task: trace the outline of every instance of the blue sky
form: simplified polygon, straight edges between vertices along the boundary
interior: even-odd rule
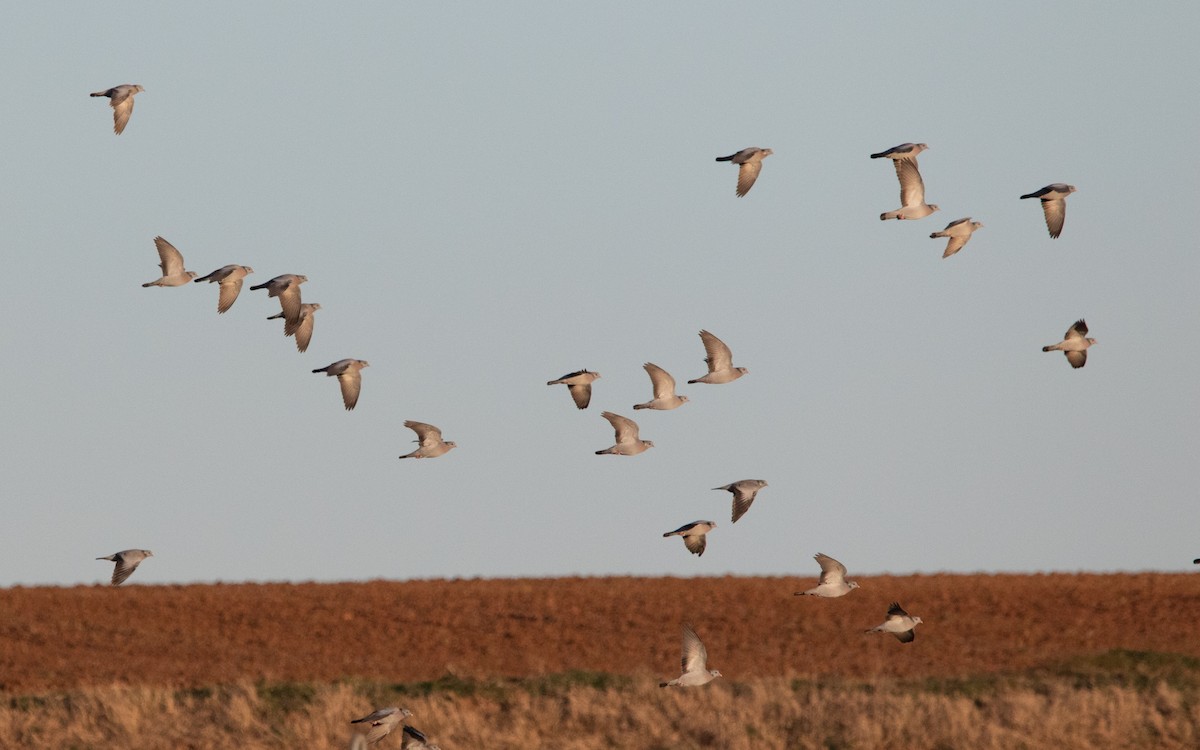
[[[156,551],[131,583],[478,576],[816,574],[811,554],[826,551],[857,572],[1187,569],[1199,553],[1197,488],[1197,252],[1189,222],[1200,194],[1195,94],[1197,7],[1014,3],[997,10],[953,3],[891,6],[779,3],[735,10],[714,4],[367,4],[70,5],[14,4],[0,33],[0,59],[10,81],[0,202],[6,227],[0,412],[4,502],[2,585],[100,583],[112,571],[91,558],[134,546]],[[248,287],[282,273],[305,273],[304,300],[323,304],[307,354],[281,335],[275,301],[247,288],[229,314],[216,315],[216,287],[140,289],[157,275],[153,236],[166,236],[201,275],[230,262],[254,266]],[[867,155],[908,140],[930,144],[919,163],[936,215],[912,223],[877,220],[900,199],[892,165]],[[751,374],[729,386],[682,385],[704,372],[701,327],[720,335]],[[635,417],[656,448],[633,459],[592,454],[613,442],[602,409]],[[1061,239],[1048,238],[1038,204],[1017,197],[1059,180],[1076,186]],[[334,381],[309,372],[346,356],[369,360],[358,410],[344,413]],[[436,423],[460,448],[436,461],[397,461],[412,445],[405,418]],[[1041,350],[1082,316],[1099,342],[1082,371]],[[645,360],[673,373],[692,402],[672,412],[632,412],[651,395]],[[735,199],[736,169],[713,159],[751,145],[775,149],[750,195]],[[122,83],[145,85],[125,134],[113,136],[108,106],[87,93]],[[603,373],[586,412],[544,382],[583,366]],[[965,215],[985,224],[961,253],[945,261],[930,233]],[[709,489],[746,477],[770,481],[744,519],[729,525],[729,495]],[[719,522],[701,559],[661,533],[698,518]]]

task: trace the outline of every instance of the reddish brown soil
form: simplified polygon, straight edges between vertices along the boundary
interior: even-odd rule
[[[709,648],[710,665],[728,676],[875,677],[953,676],[1018,670],[1118,648],[1175,652],[1200,656],[1200,577],[1183,574],[1093,575],[1050,574],[981,576],[947,575],[860,578],[863,588],[835,601],[791,596],[812,584],[811,580],[771,578],[483,580],[299,584],[22,588],[0,590],[0,691],[26,693],[108,683],[202,686],[239,680],[328,681],[353,677],[403,682],[433,679],[450,672],[461,677],[506,677],[579,670],[670,677],[678,673],[679,623],[690,620]],[[893,598],[924,621],[913,644],[903,645],[889,635],[862,633],[882,621]]]

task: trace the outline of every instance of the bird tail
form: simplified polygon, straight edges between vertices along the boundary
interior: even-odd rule
[[[264,283],[259,285],[253,286],[250,287],[250,290],[257,290],[265,288],[268,286],[268,283]]]
[[[881,220],[896,219],[900,219],[900,211],[895,211],[891,212],[886,212],[881,214],[880,217]]]
[[[701,382],[701,379],[694,379],[692,380],[688,380],[687,383],[690,384],[695,384]]]
[[[95,92],[90,94],[91,97],[102,97],[107,95],[106,91],[101,91],[99,92]]]
[[[723,157],[716,157],[715,161],[730,161],[737,155],[735,154]]]
[[[872,160],[873,159],[882,158],[888,156],[888,152],[880,152],[869,155]]]
[[[638,410],[649,408],[649,404],[639,404],[633,406],[633,409]]]
[[[1055,346],[1051,345],[1049,346],[1044,346],[1042,349],[1043,352],[1048,352],[1053,351],[1055,350]]]
[[[142,287],[145,288],[160,285],[156,282],[148,282],[142,284]]]
[[[595,454],[598,455],[613,454],[615,451],[611,448],[607,449],[595,451]]]
[[[1037,197],[1039,197],[1032,193],[1020,196],[1020,199],[1025,199]]]
[[[930,238],[935,238],[946,237],[950,236],[943,232],[935,232],[930,234]]]
[[[660,682],[658,686],[658,687],[663,688],[670,686],[668,682]]]
[[[114,561],[116,560],[116,556],[115,554],[114,555],[103,557],[99,557],[95,559],[97,560],[101,560]]]
[[[563,381],[559,380],[552,380],[547,382],[548,387],[550,385],[560,384]]]

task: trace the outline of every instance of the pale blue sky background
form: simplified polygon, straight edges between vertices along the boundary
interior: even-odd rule
[[[1196,4],[1009,3],[1000,8],[790,2],[745,6],[541,2],[537,4],[7,4],[0,42],[9,113],[0,121],[4,275],[0,306],[3,585],[106,582],[111,567],[91,558],[134,546],[155,550],[133,583],[597,574],[814,574],[813,552],[829,552],[856,572],[1188,569],[1200,550],[1197,462],[1197,204],[1199,193]],[[169,239],[201,275],[230,262],[254,266],[253,284],[281,273],[307,273],[303,299],[323,304],[308,354],[282,336],[275,301],[247,289],[229,314],[216,316],[216,286],[140,289],[157,275],[154,235]],[[729,386],[680,386],[692,402],[673,412],[636,413],[655,449],[633,459],[592,455],[613,442],[602,409],[630,415],[651,389],[640,364],[653,360],[683,381],[704,373],[699,328],[722,336],[751,375]],[[900,198],[892,165],[867,155],[907,140],[931,145],[919,162],[937,215],[917,222],[879,222]],[[1017,197],[1058,180],[1076,185],[1062,238],[1049,240],[1038,204]],[[369,360],[358,410],[344,413],[335,381],[309,372],[346,356]],[[1041,351],[1082,315],[1099,341],[1083,371]],[[437,461],[397,461],[412,446],[403,419],[433,422],[460,448]],[[712,159],[751,145],[774,148],[752,193],[735,199],[736,169]],[[108,105],[86,94],[124,82],[145,85],[125,135],[113,136]],[[944,261],[930,233],[968,214],[986,224],[961,254]],[[586,412],[544,381],[584,366],[603,373]],[[709,488],[751,476],[770,481],[749,513],[731,527],[728,495]],[[719,522],[702,559],[660,534],[701,517]]]

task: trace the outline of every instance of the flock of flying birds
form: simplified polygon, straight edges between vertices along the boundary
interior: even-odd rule
[[[204,282],[219,284],[217,312],[226,313],[238,299],[245,277],[254,272],[250,266],[229,264],[198,278],[195,272],[186,270],[182,253],[164,238],[155,237],[162,275],[142,287],[175,287]],[[900,185],[901,207],[881,214],[879,219],[918,220],[940,210],[937,205],[927,203],[916,157],[928,148],[924,143],[906,143],[869,156],[892,160]],[[318,303],[302,303],[300,287],[308,277],[284,273],[250,289],[266,289],[269,298],[278,298],[281,311],[268,320],[283,319],[285,337],[294,337],[298,352],[304,353],[310,345]],[[373,744],[400,728],[403,748],[433,748],[422,733],[404,723],[412,714],[406,709],[388,706],[351,722],[370,726],[367,735],[356,735],[355,743]],[[659,685],[664,687],[705,685],[721,673],[707,668],[707,650],[690,623],[683,626],[681,676]],[[700,330],[708,372],[688,384],[728,384],[749,373],[747,368],[734,366],[730,348],[713,333]],[[614,445],[595,452],[599,455],[635,456],[655,446],[652,441],[640,439],[638,423],[611,411],[601,413],[615,431]],[[820,552],[814,556],[821,570],[818,586],[796,594],[836,599],[860,586],[846,579],[846,566]],[[651,381],[652,399],[632,409],[674,410],[690,400],[676,393],[676,380],[662,367],[648,361],[643,366]],[[311,372],[338,378],[345,410],[354,410],[362,388],[361,370],[370,364],[361,359],[343,359]],[[1056,182],[1019,198],[1039,198],[1050,237],[1059,238],[1065,219],[1065,200],[1077,188]],[[763,161],[773,150],[752,147],[715,159],[738,165],[736,196],[745,197],[759,177]],[[1043,351],[1062,351],[1073,369],[1085,366],[1088,348],[1097,341],[1087,337],[1088,327],[1082,318],[1070,327],[1060,342],[1043,347]],[[430,424],[410,420],[403,423],[417,434],[417,449],[399,458],[436,458],[457,446],[442,439],[441,430]],[[145,90],[139,85],[126,84],[90,94],[110,98],[116,135],[124,132],[133,111],[135,95]],[[865,631],[892,633],[904,644],[915,640],[915,626],[923,621],[893,602],[883,623]],[[948,239],[943,259],[959,253],[983,224],[968,217],[955,220],[929,237]],[[732,523],[736,523],[750,508],[760,490],[768,486],[766,480],[746,479],[715,488],[732,494]],[[593,384],[601,375],[583,368],[546,383],[566,386],[578,410],[589,407]],[[688,552],[703,555],[708,533],[718,525],[714,521],[698,520],[662,535],[681,537]],[[99,559],[115,562],[112,586],[122,584],[152,552],[131,548]]]

